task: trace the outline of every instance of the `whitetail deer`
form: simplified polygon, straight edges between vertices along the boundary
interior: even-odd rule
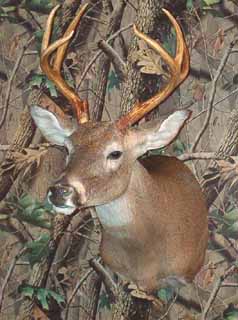
[[[170,115],[164,122],[154,121],[143,126],[128,128],[158,105],[186,78],[189,68],[189,55],[181,29],[175,19],[167,10],[163,10],[175,28],[177,36],[176,58],[171,57],[158,43],[140,32],[134,26],[134,32],[161,56],[168,65],[171,75],[169,82],[163,90],[145,102],[136,104],[130,112],[115,122],[97,122],[89,121],[87,103],[81,100],[62,78],[60,70],[67,47],[77,25],[87,6],[85,5],[70,25],[62,38],[51,45],[49,43],[53,21],[57,8],[53,9],[49,17],[42,45],[41,64],[42,69],[71,103],[80,124],[79,126],[63,122],[52,113],[38,106],[32,106],[31,111],[32,117],[44,136],[52,143],[66,147],[68,151],[68,159],[66,169],[59,180],[49,189],[48,197],[57,212],[70,215],[76,208],[95,207],[102,229],[101,255],[105,264],[145,291],[150,292],[162,285],[177,285],[192,281],[202,265],[207,245],[208,232],[207,225],[207,211],[203,195],[198,183],[188,168],[174,157],[152,156],[137,160],[149,150],[165,147],[173,141],[190,115],[189,111],[181,110]],[[57,51],[52,64],[48,61],[53,51]]]

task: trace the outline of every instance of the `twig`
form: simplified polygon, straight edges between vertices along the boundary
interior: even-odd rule
[[[117,285],[113,279],[104,267],[100,262],[100,261],[96,259],[92,259],[90,262],[90,264],[93,268],[102,278],[107,291],[112,299],[113,299],[114,301],[117,296],[118,289]]]
[[[105,25],[107,25],[107,23],[106,22],[94,17],[86,16],[85,14],[84,18],[88,20],[95,21],[98,23]]]
[[[237,266],[235,265],[233,265],[227,269],[224,273],[224,274],[220,276],[218,280],[216,282],[205,307],[202,314],[201,319],[201,320],[205,320],[210,309],[222,285],[224,280],[235,271],[237,270]]]
[[[104,52],[100,50],[99,52],[98,50],[86,67],[80,79],[79,80],[77,88],[78,89],[81,85],[86,75],[92,66],[95,62],[100,56],[100,55]],[[130,24],[125,27],[122,28],[109,37],[106,41],[106,43],[109,43],[119,35],[123,32],[129,29],[134,25],[132,24]]]
[[[9,268],[0,290],[0,311],[1,313],[2,305],[4,297],[5,290],[9,280],[13,272],[16,265],[17,261],[28,249],[29,248],[22,248],[19,253],[15,256]]]
[[[188,161],[197,159],[206,160],[212,159],[215,160],[222,160],[225,158],[223,157],[219,156],[214,152],[199,152],[195,153],[185,153],[179,156],[177,156],[178,159],[182,161]]]
[[[238,287],[238,283],[236,282],[232,283],[234,282],[226,282],[222,284],[221,287]]]
[[[161,320],[162,320],[166,318],[169,313],[171,309],[175,303],[178,296],[177,292],[169,306],[168,307],[168,308],[164,315],[163,315],[158,319]]]
[[[24,54],[25,56],[30,55],[39,55],[39,52],[36,50],[32,50],[30,51],[26,51]]]
[[[222,102],[231,96],[236,93],[238,93],[238,88],[235,89],[228,94],[224,97],[220,99],[220,100],[215,103],[214,103],[213,107],[214,107]]]
[[[201,31],[202,38],[204,46],[204,51],[205,55],[208,68],[211,79],[213,79],[213,74],[211,69],[210,66],[208,59],[208,54],[207,43],[205,35],[203,28],[203,25],[200,18],[198,13],[196,9],[193,10],[193,11],[199,23]]]
[[[115,70],[121,81],[123,81],[124,78],[125,80],[126,74],[126,64],[122,59],[118,53],[116,52],[114,48],[109,45],[106,41],[102,40],[98,43],[99,48],[109,57],[113,65]]]
[[[232,41],[227,49],[224,54],[219,65],[214,77],[212,81],[212,84],[209,98],[208,102],[208,106],[205,120],[203,125],[201,129],[196,137],[194,142],[191,148],[191,152],[194,152],[202,136],[206,130],[209,124],[210,119],[212,114],[213,104],[216,92],[217,87],[217,83],[220,76],[221,75],[224,68],[231,52],[233,48],[237,41],[236,39]]]
[[[65,319],[66,320],[68,319],[69,308],[76,294],[82,285],[94,270],[93,268],[90,268],[85,274],[77,283],[71,295],[68,300],[66,308]]]
[[[42,30],[42,27],[38,20],[37,20],[31,11],[26,7],[24,8],[25,10],[29,15],[34,22],[37,27],[41,30]]]
[[[12,88],[12,84],[17,71],[19,67],[24,56],[24,54],[26,50],[27,49],[34,38],[35,37],[31,37],[27,42],[22,48],[13,68],[12,72],[9,79],[6,92],[6,96],[5,101],[3,107],[3,114],[0,123],[0,128],[2,127],[6,119],[10,98]]]

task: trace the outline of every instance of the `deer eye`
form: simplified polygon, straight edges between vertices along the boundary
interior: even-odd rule
[[[110,153],[109,153],[107,157],[107,159],[112,160],[116,160],[118,159],[122,156],[122,152],[120,151],[114,151]]]

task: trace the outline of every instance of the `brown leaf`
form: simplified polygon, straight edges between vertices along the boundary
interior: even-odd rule
[[[201,288],[207,289],[206,288],[214,281],[215,271],[216,267],[214,266],[213,262],[209,262],[207,265],[203,266],[199,272],[196,276],[195,280],[194,280],[197,285]]]
[[[217,163],[219,168],[220,176],[220,184],[226,184],[227,189],[229,193],[237,192],[238,180],[238,161],[237,157],[230,157],[229,159],[225,160],[218,160]]]
[[[19,44],[21,40],[21,36],[19,34],[15,35],[15,36],[11,38],[10,43],[11,43],[9,51],[9,55],[10,57],[15,56],[16,52],[19,47]]]
[[[45,313],[36,305],[35,304],[33,310],[32,315],[34,320],[49,320],[49,319]]]
[[[11,159],[6,159],[3,164],[0,168],[0,174],[6,173],[8,171],[13,170],[13,169],[17,171],[25,169],[25,173],[26,175],[26,171],[29,170],[33,163],[37,165],[37,168],[40,164],[41,159],[43,155],[47,152],[49,145],[48,143],[40,145],[37,149],[27,148],[25,148],[20,151],[13,151],[11,154]]]
[[[213,47],[213,55],[214,57],[217,56],[218,52],[223,48],[224,44],[224,29],[222,28],[220,28],[217,33],[217,38],[216,38],[214,43],[212,47]]]
[[[163,69],[162,65],[162,61],[161,57],[146,45],[144,41],[140,40],[138,42],[139,49],[134,55],[132,58],[132,61],[137,63],[138,66],[142,68],[139,70],[143,73],[148,74],[153,74],[162,75],[166,77],[167,78],[169,77],[165,70]]]
[[[205,93],[205,86],[199,83],[197,83],[194,87],[193,96],[194,100],[199,101],[203,101]]]

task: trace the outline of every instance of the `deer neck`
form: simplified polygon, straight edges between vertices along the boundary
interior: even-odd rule
[[[151,192],[154,187],[154,183],[151,177],[145,168],[137,161],[134,166],[131,177],[130,182],[126,191],[118,198],[106,204],[101,205],[96,207],[96,211],[101,224],[103,229],[108,232],[118,233],[118,237],[126,237],[130,230],[131,235],[131,228],[135,227],[139,217],[140,220],[148,209],[149,209],[144,202],[145,200],[144,194],[148,195],[147,196],[147,204],[151,206],[154,201],[150,197]]]

